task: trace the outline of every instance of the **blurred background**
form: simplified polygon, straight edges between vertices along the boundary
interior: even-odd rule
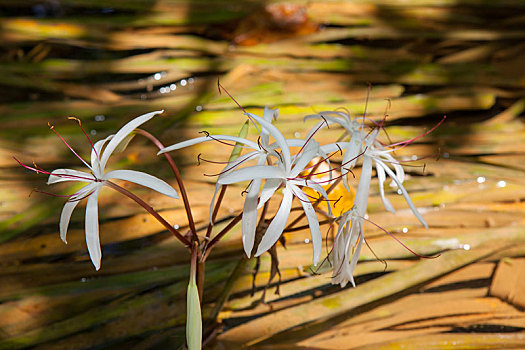
[[[307,114],[344,107],[356,118],[364,113],[368,87],[371,83],[366,115],[377,121],[387,114],[384,141],[398,142],[420,134],[448,116],[436,131],[395,153],[403,162],[427,156],[407,167],[406,188],[431,227],[422,229],[401,196],[389,188],[388,195],[397,212],[388,214],[381,205],[377,181],[371,184],[369,219],[391,232],[419,254],[442,254],[438,259],[420,259],[372,224],[365,228],[368,244],[355,271],[358,288],[331,286],[329,263],[311,268],[311,247],[307,229],[286,234],[286,247],[278,246],[281,277],[280,296],[271,285],[260,302],[271,272],[269,255],[261,258],[255,280],[256,261],[244,261],[238,225],[216,248],[207,263],[204,302],[206,348],[224,349],[247,347],[257,349],[435,349],[454,348],[514,349],[524,346],[525,309],[525,127],[525,2],[518,0],[413,0],[309,1],[91,0],[0,0],[0,349],[123,349],[181,348],[184,343],[185,306],[189,256],[183,248],[139,206],[106,188],[99,200],[102,268],[95,272],[86,251],[83,204],[73,214],[66,245],[59,239],[58,220],[64,200],[37,193],[33,189],[61,194],[71,193],[72,187],[46,187],[46,177],[22,169],[13,158],[48,169],[77,167],[82,164],[48,128],[48,122],[84,157],[89,158],[90,143],[69,116],[78,117],[93,141],[103,138],[137,115],[164,108],[164,114],[143,125],[167,145],[200,135],[199,131],[236,135],[246,118],[226,94],[218,94],[217,79],[246,110],[260,114],[266,105],[280,110],[277,126],[291,137],[304,137],[311,124],[301,122]],[[214,183],[202,173],[215,173],[222,166],[197,162],[197,153],[210,160],[223,160],[230,151],[209,142],[174,154],[187,184],[199,228],[205,229]],[[175,185],[169,168],[144,139],[135,138],[124,153],[114,155],[109,166],[147,171]],[[182,203],[125,183],[185,233],[187,224]],[[242,209],[241,187],[227,190],[217,231]],[[333,142],[343,131],[334,127],[319,133],[319,142]],[[329,234],[323,253],[326,257],[334,235]]]

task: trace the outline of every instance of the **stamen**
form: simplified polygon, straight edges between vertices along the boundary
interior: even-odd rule
[[[15,157],[12,158],[23,167],[27,169],[35,172],[38,174],[43,173],[41,174],[51,175],[63,178],[67,178],[73,180],[85,180],[89,182],[97,180],[96,178],[94,179],[88,178],[86,177],[67,174],[53,174],[41,168],[34,163],[35,167],[31,167],[24,164]]]
[[[407,246],[391,233],[389,232],[385,229],[371,221],[363,217],[360,217],[380,229],[394,239],[401,245],[406,249],[409,251],[414,255],[421,258],[428,259],[433,259],[437,258],[442,255],[440,254],[429,256],[421,255],[417,253],[412,250]]]
[[[377,260],[384,264],[385,267],[383,272],[387,272],[386,271],[388,267],[387,261],[378,257],[378,256],[371,247],[365,237],[364,240],[364,241],[367,246]]]
[[[62,137],[55,129],[53,125],[51,125],[48,121],[48,126],[60,139],[71,151],[76,157],[90,169],[91,169],[91,166],[81,157],[76,153],[73,149]]]
[[[77,122],[78,124],[78,125],[88,140],[90,144],[92,149],[95,153],[98,159],[100,160],[100,157],[97,151],[94,146],[93,142],[92,141],[84,129],[81,124],[81,120],[75,117],[71,116],[67,118],[70,120],[73,120]]]
[[[246,115],[247,112],[245,110],[225,88],[221,85],[219,79],[217,82],[218,86],[219,94],[221,94],[221,89],[223,89],[226,93],[238,106]]]
[[[208,177],[219,176],[225,173],[238,166],[255,156],[257,154],[252,154],[236,164],[235,166],[228,168],[225,169],[219,173],[215,174],[203,174],[203,175]]]
[[[399,146],[401,147],[394,148],[397,150],[402,148],[425,136],[429,134],[435,130],[437,128],[445,121],[446,117],[446,114],[436,125],[427,131],[411,139],[404,141],[403,141],[389,145],[388,147],[392,147]]]
[[[205,134],[205,136],[210,138],[215,141],[219,142],[219,143],[234,147],[238,145],[234,144],[231,144],[227,142],[214,138],[210,133],[204,130],[203,131],[199,131],[199,133],[201,133]]]

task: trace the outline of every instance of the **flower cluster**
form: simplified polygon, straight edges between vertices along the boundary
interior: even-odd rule
[[[224,135],[208,135],[172,145],[161,150],[159,154],[176,150],[203,142],[214,141],[232,141],[251,151],[228,163],[217,178],[217,186],[249,181],[242,217],[242,236],[245,253],[249,258],[253,253],[257,223],[257,211],[282,188],[282,198],[277,212],[265,230],[254,255],[258,256],[267,251],[276,243],[283,233],[290,214],[294,197],[300,203],[308,222],[312,239],[313,253],[313,264],[317,265],[321,256],[322,236],[315,206],[322,199],[329,202],[328,196],[324,187],[342,177],[344,185],[349,192],[348,175],[359,161],[363,165],[352,208],[348,208],[338,217],[333,216],[328,203],[328,216],[339,225],[331,255],[334,268],[332,283],[339,284],[344,287],[349,281],[355,286],[352,274],[357,263],[364,238],[363,225],[365,218],[372,175],[374,165],[378,179],[380,195],[385,208],[391,212],[395,212],[393,206],[385,195],[384,184],[387,174],[392,180],[391,186],[397,188],[418,220],[428,229],[427,223],[415,207],[403,185],[405,175],[402,165],[392,156],[392,152],[412,142],[417,138],[388,146],[383,145],[377,138],[381,130],[381,124],[367,131],[364,121],[353,120],[347,113],[328,111],[304,117],[307,119],[320,119],[319,123],[312,128],[305,139],[286,139],[278,128],[271,122],[277,119],[278,111],[265,108],[263,117],[250,113],[245,113],[259,133],[258,142],[239,137]],[[344,129],[347,140],[321,146],[315,139],[316,134],[323,128],[335,123]],[[330,167],[330,156],[343,152],[342,163],[338,166]],[[330,170],[321,172],[317,170],[322,162],[328,162]],[[330,180],[319,180],[320,173],[329,173]],[[312,190],[318,193],[319,197],[312,197],[306,189]],[[246,165],[250,161],[254,161],[255,165]],[[334,177],[332,173],[340,174]]]

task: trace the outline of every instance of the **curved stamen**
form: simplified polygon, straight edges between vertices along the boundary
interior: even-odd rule
[[[243,163],[254,157],[256,155],[255,153],[250,155],[241,161],[231,167],[225,169],[219,173],[215,174],[203,174],[203,175],[208,177],[219,176],[237,167]],[[231,161],[233,162],[226,162],[229,163],[233,163],[236,161]]]
[[[445,121],[446,117],[446,114],[435,126],[423,133],[411,139],[392,144],[388,145],[387,147],[393,148],[396,150],[400,149],[427,135],[434,131],[437,128]],[[396,147],[396,146],[400,146],[401,147]]]
[[[81,124],[81,120],[78,118],[71,116],[67,118],[70,120],[73,120],[77,122],[78,124],[78,125],[88,140],[91,146],[91,147],[95,153],[98,160],[99,159],[100,161],[100,157],[92,141],[84,129]]]
[[[437,258],[442,255],[440,254],[429,256],[421,255],[415,252],[407,246],[390,232],[380,226],[376,224],[370,220],[363,217],[359,217],[361,218],[372,224],[383,231],[384,232],[394,239],[401,245],[415,256],[426,259],[433,259]]]
[[[91,166],[81,157],[77,154],[74,150],[65,140],[55,129],[53,125],[51,125],[48,121],[48,126],[60,139],[71,151],[76,157],[90,169],[91,169]]]
[[[23,167],[27,169],[35,172],[38,174],[42,173],[43,174],[56,176],[61,178],[65,178],[73,180],[79,180],[83,181],[84,180],[89,182],[93,181],[97,181],[99,179],[93,179],[86,177],[68,174],[62,174],[52,173],[43,169],[34,163],[35,167],[31,167],[27,165],[24,164],[15,157],[12,158],[17,162]]]

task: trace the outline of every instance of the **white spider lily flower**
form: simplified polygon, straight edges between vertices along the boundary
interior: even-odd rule
[[[260,142],[257,143],[241,137],[226,135],[209,135],[185,141],[166,147],[158,152],[159,155],[168,152],[195,145],[203,142],[212,141],[232,141],[244,146],[241,147],[252,149],[252,151],[247,153],[228,163],[225,168],[220,172],[222,176],[232,171],[249,160],[255,160],[258,166],[266,163],[269,156],[279,157],[280,155],[275,150],[279,147],[278,143],[269,144],[270,134],[275,135],[277,129],[270,123],[278,117],[278,109],[272,109],[265,107],[262,118],[252,113],[246,113],[251,119],[261,123],[259,127],[255,124],[260,136]],[[243,245],[247,256],[251,256],[251,251],[253,247],[257,217],[257,201],[260,189],[262,179],[258,178],[253,180],[247,193],[243,213],[242,227],[243,237]],[[212,220],[212,216],[215,197],[222,185],[218,181],[215,190],[210,206],[210,221]],[[284,139],[279,131],[277,137]]]
[[[338,142],[322,146],[322,151],[327,153],[336,151],[340,149],[346,149],[343,161],[343,168],[348,168],[353,167],[359,155],[362,154],[363,160],[370,158],[374,161],[379,183],[379,190],[382,201],[387,211],[395,212],[393,206],[385,195],[384,184],[387,174],[400,191],[412,212],[424,227],[428,229],[428,225],[411,200],[408,193],[403,185],[405,177],[405,173],[401,165],[390,153],[395,149],[385,149],[377,139],[379,129],[376,129],[366,136],[362,131],[356,131],[349,142]],[[391,167],[395,168],[392,171]]]
[[[98,205],[98,198],[100,190],[107,180],[116,179],[129,181],[152,189],[173,198],[178,198],[177,192],[166,182],[156,177],[142,172],[130,170],[117,170],[105,172],[105,167],[110,156],[121,142],[135,129],[163,111],[155,111],[138,117],[124,125],[117,133],[95,143],[91,153],[91,165],[87,165],[90,172],[81,171],[70,169],[56,169],[50,173],[47,184],[53,184],[66,181],[75,181],[87,184],[71,196],[64,206],[61,214],[59,227],[61,239],[66,243],[67,230],[72,213],[81,199],[88,198],[87,202],[85,220],[85,229],[86,239],[89,255],[97,271],[100,267],[101,259],[101,250],[99,238]]]
[[[322,238],[318,220],[310,198],[302,191],[301,187],[309,187],[320,193],[328,201],[328,197],[322,186],[310,179],[299,175],[309,163],[319,152],[319,146],[317,142],[311,140],[306,144],[301,153],[292,160],[286,141],[280,132],[272,125],[264,121],[257,120],[261,125],[269,130],[281,150],[281,160],[275,165],[257,165],[243,168],[221,175],[217,181],[222,184],[230,184],[245,181],[254,181],[258,179],[267,179],[261,193],[258,206],[252,205],[257,199],[256,195],[245,200],[250,200],[249,211],[243,211],[243,218],[256,215],[257,209],[270,199],[277,189],[283,186],[283,197],[279,209],[264,234],[255,254],[258,256],[270,249],[277,241],[282,234],[289,216],[294,195],[299,199],[307,218],[311,233],[313,249],[313,264],[317,264],[320,258],[322,246]],[[243,231],[245,250],[250,257],[254,242],[255,220],[248,220],[248,232]],[[255,193],[260,190],[253,183],[251,189]]]

